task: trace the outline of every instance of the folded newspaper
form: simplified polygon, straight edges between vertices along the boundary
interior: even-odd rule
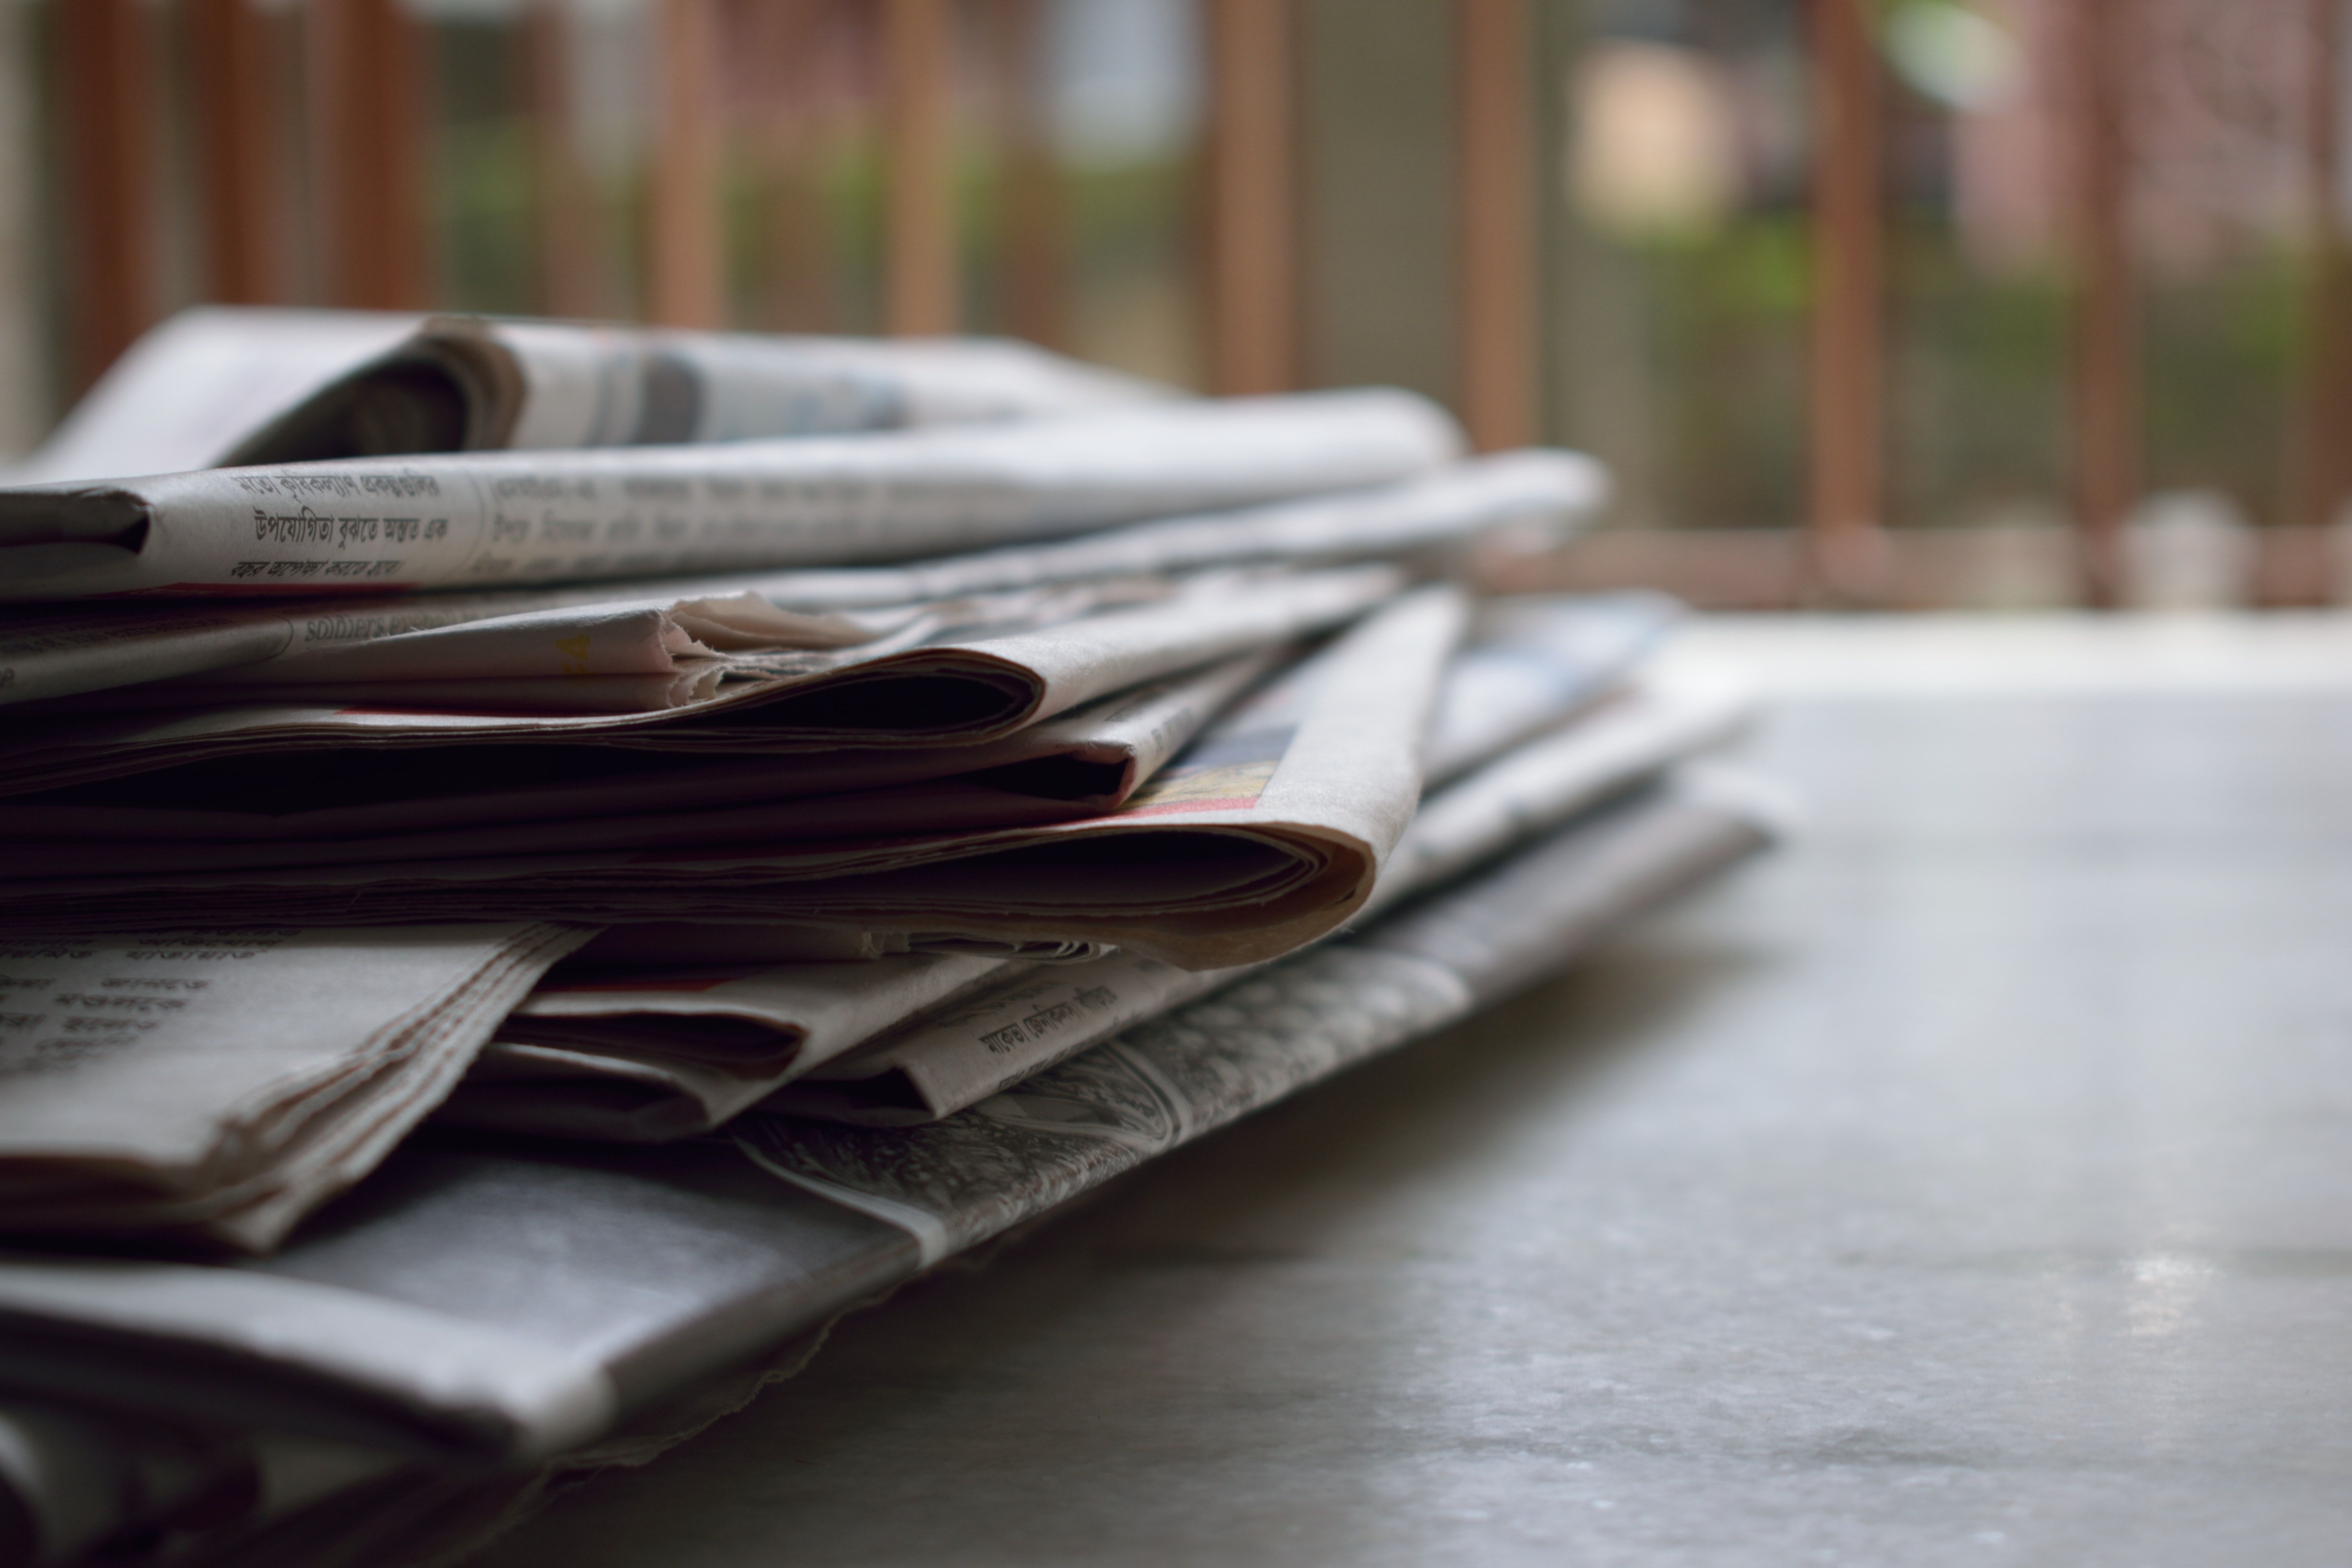
[[[163,930],[135,936],[0,943],[0,1231],[182,1237],[255,1250],[273,1245],[298,1218],[365,1173],[449,1091],[497,1025],[555,961],[593,933],[579,926],[507,923],[312,931],[279,929]]]
[[[224,1267],[16,1253],[0,1263],[0,1387],[173,1416],[219,1418],[467,1462],[522,1462],[573,1447],[948,1256],[1320,1077],[1451,1023],[1543,975],[1652,903],[1769,841],[1775,814],[1748,789],[1723,776],[1671,783],[1589,816],[1470,883],[1118,1036],[960,1114],[924,1127],[875,1130],[754,1113],[731,1137],[646,1149],[511,1151],[411,1145],[275,1256]]]
[[[1410,393],[1373,390],[1155,405],[988,427],[587,451],[466,453],[255,467],[0,489],[0,599],[57,599],[130,593],[207,596],[488,586],[893,560],[1070,534],[1139,520],[1391,481],[1431,469],[1460,454],[1460,433],[1441,409]]]
[[[1044,416],[1174,395],[1171,391],[1006,340],[836,340],[368,311],[205,306],[184,310],[148,332],[117,361],[44,445],[6,476],[17,483],[114,478],[226,465],[497,447],[566,447],[798,436]]]
[[[1090,587],[1052,588],[936,606],[895,635],[845,650],[777,657],[757,667],[706,665],[687,678],[709,680],[707,694],[614,712],[466,711],[421,706],[241,707],[21,721],[7,731],[11,743],[0,757],[0,794],[27,794],[171,767],[186,772],[109,792],[109,803],[182,809],[285,799],[289,780],[301,778],[300,799],[316,805],[378,797],[385,751],[432,749],[409,766],[418,775],[464,774],[468,791],[509,773],[509,763],[553,777],[581,771],[554,757],[537,766],[511,755],[524,746],[732,755],[969,747],[1001,739],[1102,697],[1330,627],[1392,595],[1405,582],[1396,566],[1366,564],[1296,573],[1213,574],[1157,585],[1146,597],[1110,601]],[[909,774],[892,763],[873,782],[962,771],[940,756]],[[530,682],[561,696],[593,680]],[[77,790],[39,805],[89,803],[89,792]]]
[[[793,838],[791,802],[777,804],[771,831],[706,847],[16,880],[0,884],[0,931],[64,932],[204,920],[310,926],[455,919],[566,919],[599,923],[790,921],[950,939],[1109,942],[1191,969],[1268,959],[1335,929],[1361,904],[1418,799],[1422,740],[1444,668],[1462,632],[1466,607],[1458,589],[1433,585],[1382,607],[1273,686],[1225,714],[1189,751],[1114,812],[1077,821],[971,831],[862,838]],[[1073,633],[1075,670],[1099,668],[1103,652]],[[1205,604],[1186,613],[1213,625],[1217,610]]]
[[[632,593],[614,584],[276,603],[23,605],[0,632],[0,705],[174,680],[283,688],[303,683],[673,675],[696,650],[717,656],[839,648],[898,636],[947,604],[1087,581],[1148,584],[1187,573],[1230,566],[1329,564],[1377,557],[1460,556],[1481,541],[1498,537],[1549,549],[1590,519],[1608,491],[1599,466],[1571,452],[1528,451],[1472,459],[1391,484],[1192,517],[1165,518],[1046,543],[1018,545],[897,566],[825,569],[666,581]],[[214,702],[282,699],[282,692],[211,692]]]
[[[915,954],[864,963],[694,963],[682,969],[630,971],[587,953],[555,973],[516,1011],[440,1116],[462,1125],[566,1136],[654,1141],[705,1131],[767,1096],[772,1108],[889,1125],[937,1119],[1231,975],[1193,974],[1129,954],[1048,971],[999,956]],[[1432,750],[1444,752],[1444,790],[1423,802],[1374,890],[1383,902],[1463,873],[1474,862],[1727,738],[1743,710],[1738,699],[1707,692],[1648,692],[1610,704],[1547,747],[1532,740],[1586,712],[1654,640],[1670,612],[1657,600],[1629,596],[1591,600],[1543,598],[1487,604],[1477,616],[1478,638],[1449,662],[1431,730]],[[945,998],[982,990],[939,1017]]]
[[[538,747],[464,755],[454,768],[443,752],[405,751],[371,756],[369,767],[304,768],[309,753],[265,767],[217,768],[200,784],[183,773],[16,799],[0,817],[0,841],[22,840],[9,854],[61,858],[65,874],[92,874],[110,855],[152,870],[152,857],[192,842],[226,854],[236,846],[341,845],[341,858],[380,858],[348,848],[373,840],[415,841],[434,830],[509,828],[561,832],[617,824],[701,822],[726,807],[823,796],[835,810],[906,798],[908,784],[963,779],[979,794],[1026,795],[1066,816],[1093,815],[1120,806],[1219,711],[1291,649],[1286,644],[1128,689],[982,745],[887,750],[846,749],[796,757],[785,767],[771,757],[709,762],[645,751]]]

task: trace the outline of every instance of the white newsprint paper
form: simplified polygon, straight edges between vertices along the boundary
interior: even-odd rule
[[[279,929],[165,930],[134,936],[0,942],[0,1229],[12,1231],[190,1237],[251,1250],[272,1246],[297,1219],[371,1169],[450,1089],[497,1024],[551,963],[592,933],[584,927],[508,923],[316,931]]]
[[[6,475],[17,482],[117,478],[219,466],[493,447],[561,447],[742,439],[1037,416],[1171,396],[1172,391],[1006,340],[858,340],[690,331],[628,326],[348,310],[203,305],[182,311],[142,336],[80,401],[47,442]]]
[[[942,1013],[926,967],[901,958],[849,969],[787,963],[618,974],[542,988],[501,1031],[444,1114],[473,1125],[600,1138],[673,1137],[719,1123],[771,1090],[770,1109],[878,1125],[910,1125],[960,1110],[1131,1025],[1233,979],[1234,972],[1191,973],[1129,952],[1071,966],[1008,965]],[[1447,757],[1450,782],[1423,802],[1376,886],[1374,901],[1389,903],[1446,881],[1732,735],[1745,713],[1737,698],[1645,689],[1593,711],[1592,705],[1670,622],[1672,607],[1643,595],[1529,597],[1480,605],[1475,640],[1450,661],[1431,729],[1432,750]],[[878,1027],[845,1044],[835,1030],[794,1051],[811,1004],[793,983],[803,967],[820,978],[815,1005],[829,1005],[838,972],[866,990]],[[544,1005],[570,1021],[594,1014],[595,1026],[558,1036],[527,1020]],[[682,932],[674,959],[692,964],[696,950]]]
[[[865,1042],[912,1016],[934,1009],[1027,964],[978,955],[908,954],[852,963],[792,963],[752,969],[660,970],[557,977],[541,985],[499,1026],[498,1039],[436,1116],[444,1123],[508,1131],[657,1142],[708,1131],[756,1103],[786,1079]]]
[[[763,1101],[767,1110],[877,1126],[905,1126],[937,1120],[1005,1089],[1103,1039],[1237,978],[1244,969],[1193,973],[1133,952],[1114,952],[1090,963],[1020,972],[931,1016],[808,1067]],[[1686,761],[1736,739],[1750,714],[1747,700],[1727,692],[1646,691],[1626,697],[1564,731],[1529,742],[1433,795],[1419,809],[1358,921],[1450,882]]]
[[[1402,482],[1198,516],[1159,520],[1043,544],[1019,545],[897,566],[825,569],[664,581],[638,591],[614,585],[268,602],[68,604],[18,608],[0,634],[0,704],[27,702],[176,679],[176,694],[147,701],[235,703],[239,694],[215,687],[400,681],[563,679],[620,674],[675,675],[694,643],[719,656],[837,648],[907,635],[908,626],[949,614],[948,606],[1074,583],[1121,583],[1136,593],[1178,574],[1235,566],[1334,564],[1379,557],[1456,557],[1496,531],[1537,531],[1556,541],[1588,520],[1608,491],[1600,466],[1573,453],[1532,451],[1469,459]],[[461,702],[462,687],[423,688],[420,698]]]
[[[1393,481],[1433,468],[1461,454],[1461,435],[1442,409],[1409,393],[1375,390],[1150,405],[1019,424],[810,438],[572,451],[461,453],[212,469],[156,477],[0,488],[0,599],[62,599],[134,592],[201,596],[384,593],[423,587],[468,588],[896,560],[1067,535],[1144,519]]]
[[[1444,668],[1462,632],[1467,610],[1459,589],[1439,584],[1396,598],[1233,710],[1117,810],[1082,820],[977,831],[859,838],[791,838],[793,803],[778,804],[772,839],[751,837],[708,847],[17,880],[0,884],[0,932],[184,922],[200,910],[212,918],[308,925],[446,919],[565,919],[595,922],[798,923],[1007,942],[1113,943],[1189,968],[1215,968],[1276,956],[1336,928],[1363,902],[1419,797],[1421,744]],[[1103,650],[1085,647],[1079,622],[1072,667],[1098,669]],[[1207,624],[1238,594],[1189,610]]]
[[[1494,531],[1566,536],[1607,496],[1600,465],[1568,451],[1517,451],[1450,465],[1412,480],[1195,517],[1168,517],[1043,545],[1016,545],[903,566],[856,566],[664,581],[635,594],[612,585],[280,602],[21,606],[0,633],[0,703],[18,703],[175,681],[172,693],[125,693],[110,705],[232,703],[342,681],[344,697],[360,682],[505,682],[527,709],[561,700],[513,685],[516,679],[561,679],[575,686],[605,675],[677,675],[690,656],[745,656],[871,645],[975,602],[1045,602],[1032,591],[1076,583],[1115,583],[1139,595],[1172,576],[1226,566],[1307,566],[1382,557],[1454,557]],[[421,701],[466,704],[466,686],[419,688]],[[271,687],[249,694],[223,687]]]
[[[809,1329],[928,1265],[1034,1216],[1126,1169],[1360,1060],[1446,1026],[1561,967],[1644,910],[1769,841],[1775,819],[1741,791],[1718,786],[1654,791],[1586,819],[1447,894],[1133,1029],[949,1119],[916,1128],[865,1128],[753,1113],[729,1142],[705,1139],[651,1148],[408,1146],[274,1256],[218,1267],[18,1253],[0,1258],[0,1390],[316,1435],[447,1459],[518,1463],[571,1449]]]
[[[405,752],[320,770],[289,760],[234,769],[225,776],[149,775],[99,793],[84,788],[15,800],[0,816],[0,843],[21,876],[44,864],[65,875],[92,875],[104,868],[156,870],[175,852],[195,853],[213,865],[270,863],[236,858],[283,851],[320,862],[407,858],[463,832],[500,831],[519,837],[479,840],[490,852],[511,853],[528,842],[563,848],[720,840],[735,832],[725,809],[784,801],[847,832],[905,824],[920,805],[951,809],[945,781],[960,778],[973,800],[1013,795],[1036,802],[1041,820],[1091,816],[1120,806],[1239,693],[1292,649],[1258,651],[1126,690],[982,745],[875,751],[847,749],[793,759],[695,760],[635,750],[539,748],[449,765],[437,753]],[[943,818],[916,826],[980,826]],[[940,787],[922,795],[908,786],[928,783]]]
[[[13,726],[0,759],[0,794],[20,795],[190,764],[250,759],[242,770],[208,769],[197,784],[177,777],[107,797],[121,804],[175,810],[275,793],[278,780],[297,767],[310,781],[318,805],[370,797],[378,752],[429,749],[439,754],[411,768],[460,778],[474,791],[501,775],[517,747],[605,748],[709,756],[966,747],[990,742],[1112,693],[1291,641],[1346,622],[1391,596],[1406,581],[1397,566],[1366,564],[1297,573],[1247,571],[1160,583],[1140,599],[1079,584],[933,606],[892,635],[847,648],[696,661],[678,674],[522,682],[561,695],[612,680],[710,679],[710,689],[675,703],[623,703],[606,710],[551,710],[517,695],[469,712],[411,686],[392,701],[346,695],[332,706],[283,702],[120,713],[29,716]],[[901,776],[929,777],[961,770],[926,765]],[[86,797],[71,794],[44,804],[80,804]],[[435,688],[488,684],[442,680]]]
[[[859,340],[473,317],[437,317],[239,441],[219,461],[260,463],[457,450],[546,449],[719,442],[1038,417],[1178,397],[1174,389],[1066,358],[1013,340],[971,338]]]

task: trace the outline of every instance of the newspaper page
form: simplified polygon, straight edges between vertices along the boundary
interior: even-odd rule
[[[422,747],[443,751],[442,766],[463,767],[461,747],[599,746],[675,753],[765,754],[977,746],[1143,683],[1283,643],[1346,622],[1394,595],[1406,580],[1396,567],[1367,565],[1292,574],[1212,574],[1169,586],[1141,603],[1110,603],[1086,587],[1032,591],[1045,600],[966,607],[912,624],[893,637],[848,649],[782,655],[726,668],[712,694],[677,706],[617,712],[466,711],[394,706],[264,706],[26,719],[13,726],[0,762],[0,795],[19,795],[191,764],[246,758],[266,789],[270,775],[300,752],[328,753],[300,763],[320,777],[339,768],[362,778],[380,764],[366,752]],[[609,677],[546,684],[566,689]],[[212,769],[205,776],[225,780],[236,770]]]
[[[1177,397],[1174,389],[1074,361],[1016,341],[965,338],[887,341],[704,331],[495,318],[438,317],[423,322],[413,334],[258,427],[210,462],[254,464],[494,448],[544,449],[718,442],[1036,417]]]
[[[1590,595],[1521,595],[1480,600],[1468,647],[1451,668],[1426,751],[1424,768],[1432,785],[1449,781],[1539,734],[1569,722],[1625,679],[1629,672],[1656,649],[1684,612],[1678,602],[1656,594],[1624,593]]]
[[[168,910],[310,925],[440,919],[570,918],[596,923],[791,921],[1021,942],[1082,941],[1122,945],[1193,969],[1271,958],[1338,926],[1360,904],[1414,807],[1423,729],[1466,613],[1459,589],[1435,585],[1391,603],[1227,714],[1116,812],[1074,822],[966,833],[715,845],[705,847],[20,880],[0,884],[0,931],[55,931],[169,922]],[[1107,650],[1065,627],[1077,670],[1100,672]]]
[[[1140,520],[1391,481],[1433,468],[1460,455],[1460,433],[1440,408],[1407,392],[1374,390],[1155,405],[1014,425],[688,447],[437,455],[207,470],[145,479],[0,488],[0,599],[39,600],[137,592],[156,595],[381,594],[419,587],[483,587],[893,560],[1066,535]]]
[[[1086,1053],[945,1121],[909,1129],[861,1128],[753,1114],[733,1144],[707,1140],[635,1150],[548,1146],[530,1152],[415,1144],[397,1152],[338,1215],[274,1255],[222,1267],[17,1255],[0,1262],[0,1385],[24,1394],[105,1399],[162,1416],[221,1417],[455,1459],[525,1462],[591,1441],[614,1422],[824,1321],[846,1306],[1147,1158],[1375,1052],[1406,1043],[1566,963],[1646,908],[1769,842],[1777,818],[1748,792],[1717,784],[1640,795],[1379,928],[1276,966]]]
[[[1699,877],[1760,847],[1769,832],[1747,802],[1646,798],[1547,842],[1462,889],[1359,936],[1302,954],[1103,1043],[940,1122],[895,1130],[754,1114],[736,1123],[737,1139],[751,1156],[796,1184],[909,1227],[932,1262],[1001,1232],[1137,1163],[1375,1053],[1444,1026],[1559,968],[1566,957]]]
[[[1372,895],[1382,903],[1426,890],[1732,736],[1745,709],[1734,697],[1643,690],[1591,714],[1591,703],[1666,626],[1672,607],[1643,595],[1590,598],[1551,595],[1486,603],[1474,616],[1474,639],[1449,661],[1430,731],[1432,751],[1474,760],[1520,748],[1424,798]],[[1234,979],[1237,970],[1195,973],[1131,953],[1114,953],[1071,969],[1016,971],[939,1016],[910,1003],[888,1021],[897,1026],[845,1052],[777,1061],[769,1109],[877,1125],[910,1125],[956,1111],[1134,1024]],[[573,1136],[602,1136],[604,1096],[626,1093],[634,1111],[667,1101],[678,1126],[718,1101],[668,1060],[671,996],[654,986],[610,996],[597,1049],[534,1050],[509,1026],[483,1056],[475,1076],[507,1072],[506,1051],[537,1088],[530,1126],[543,1131],[562,1116]],[[1527,742],[1581,714],[1585,721],[1548,742]],[[890,987],[896,977],[877,972],[874,985]],[[793,1026],[787,1014],[771,1020],[778,1030]],[[492,1125],[486,1107],[471,1124]],[[594,1086],[625,1080],[626,1091]]]
[[[1589,718],[1564,749],[1526,743],[1582,714],[1671,621],[1675,606],[1648,595],[1534,595],[1482,605],[1475,615],[1475,639],[1449,660],[1430,730],[1430,750],[1454,759],[1454,773],[1517,745],[1527,750],[1423,798],[1372,896],[1389,901],[1445,880],[1728,736],[1737,708],[1646,691]],[[1133,954],[1111,954],[1066,971],[1014,971],[940,1016],[913,995],[886,1014],[890,1026],[846,1051],[776,1056],[767,1080],[771,1110],[895,1127],[935,1121],[1233,977],[1233,970],[1197,974]],[[470,1081],[530,1082],[467,1102],[469,1126],[499,1126],[498,1115],[512,1106],[518,1131],[560,1131],[583,1138],[635,1138],[648,1122],[687,1134],[741,1108],[746,1079],[736,1073],[710,1089],[706,1067],[676,1061],[672,1014],[705,1012],[708,970],[683,973],[672,986],[657,975],[630,975],[630,986],[601,995],[598,1039],[553,1040],[508,1026],[486,1051]],[[898,986],[898,970],[876,968],[867,982],[880,993]],[[766,1019],[780,1036],[798,1027],[788,1007]],[[677,962],[696,963],[695,949],[681,932]],[[625,1120],[606,1114],[625,1101]]]
[[[444,1123],[506,1131],[656,1142],[705,1132],[750,1107],[794,1072],[837,1056],[909,1016],[940,1006],[1025,964],[977,955],[909,954],[866,963],[778,964],[751,970],[716,969],[561,975],[540,986],[499,1027],[498,1039],[436,1115]]]
[[[217,465],[240,442],[353,368],[397,345],[425,320],[414,312],[209,306],[184,310],[145,332],[112,363],[38,448],[0,473],[0,483],[28,484],[179,472]]]
[[[463,668],[474,677],[569,677],[614,672],[596,634],[600,618],[625,605],[660,611],[709,647],[730,653],[836,647],[899,631],[929,606],[1073,583],[1115,579],[1140,583],[1217,567],[1335,563],[1391,555],[1454,554],[1497,528],[1538,527],[1556,539],[1590,519],[1607,489],[1600,466],[1573,453],[1524,452],[1469,459],[1400,483],[1202,516],[1160,520],[1050,543],[1008,547],[897,567],[829,569],[669,581],[642,597],[612,585],[254,604],[220,601],[203,605],[79,605],[21,607],[0,636],[0,706],[209,673],[214,679],[279,684],[326,679],[407,679]],[[445,629],[508,617],[541,636],[457,640]],[[447,656],[460,647],[469,664],[460,667]]]
[[[961,1110],[1123,1030],[1235,980],[1245,969],[1192,973],[1134,953],[1114,952],[1089,963],[1025,973],[992,984],[961,1004],[821,1063],[812,1063],[762,1102],[768,1110],[878,1126],[911,1126]],[[1745,701],[1727,693],[1646,691],[1623,699],[1564,731],[1530,742],[1424,799],[1357,921],[1451,881],[1687,761],[1736,739],[1748,714]]]
[[[221,466],[500,447],[558,447],[741,439],[1034,417],[1173,396],[1172,390],[1003,339],[859,340],[690,331],[613,325],[275,307],[200,306],[183,310],[142,336],[80,401],[47,441],[6,476],[24,483],[128,477]]]
[[[890,605],[1093,578],[1155,574],[1249,563],[1304,563],[1421,554],[1462,555],[1480,536],[1503,529],[1533,529],[1559,542],[1592,520],[1611,493],[1606,470],[1591,458],[1566,450],[1533,449],[1465,458],[1385,486],[1196,516],[1171,517],[1054,542],[893,565],[777,573],[760,577],[757,590],[782,604],[807,608]]]
[[[0,1068],[10,1091],[0,1104],[0,1231],[179,1236],[257,1251],[273,1244],[299,1216],[365,1173],[450,1089],[494,1027],[554,961],[591,934],[578,926],[508,923],[311,931],[272,928],[173,930],[80,941],[20,941],[0,945]]]
[[[772,759],[709,762],[643,751],[544,746],[470,757],[465,768],[448,768],[436,752],[402,752],[365,758],[365,765],[307,768],[289,759],[269,767],[143,776],[111,786],[17,798],[0,817],[0,842],[142,856],[160,846],[198,840],[224,853],[235,843],[353,843],[446,830],[524,824],[541,829],[587,819],[633,820],[754,804],[881,790],[952,777],[1055,803],[1073,816],[1118,807],[1213,717],[1292,649],[1262,649],[1120,692],[980,746],[815,752],[781,767]],[[96,873],[100,860],[59,861],[66,875]],[[484,788],[477,771],[497,781]]]

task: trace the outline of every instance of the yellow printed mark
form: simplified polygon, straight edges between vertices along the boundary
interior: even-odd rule
[[[1267,760],[1171,772],[1139,790],[1124,807],[1129,810],[1212,799],[1244,803],[1259,798],[1276,770],[1277,762]]]
[[[563,673],[575,676],[587,674],[587,662],[591,643],[590,636],[583,634],[575,637],[555,639],[554,646],[562,658]]]

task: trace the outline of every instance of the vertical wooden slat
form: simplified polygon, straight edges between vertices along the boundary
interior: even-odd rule
[[[2128,247],[2129,135],[2127,98],[2134,30],[2129,25],[2128,0],[2073,0],[2069,37],[2075,267],[2071,352],[2074,489],[2085,597],[2095,605],[2112,606],[2122,596],[2121,531],[2137,495],[2139,461],[2136,300]]]
[[[319,184],[322,280],[331,303],[362,308],[421,309],[430,302],[431,273],[425,201],[425,38],[417,23],[396,0],[314,0],[305,16]]]
[[[1066,205],[1061,173],[1042,110],[1043,0],[992,0],[988,16],[992,84],[1003,165],[1002,310],[1005,331],[1051,348],[1066,349],[1069,337],[1069,265],[1066,232]]]
[[[151,322],[154,312],[157,247],[154,153],[156,73],[143,6],[139,0],[60,0],[55,21],[65,179],[63,201],[68,230],[69,378],[73,390],[84,389]]]
[[[1536,439],[1538,329],[1535,275],[1529,38],[1525,0],[1454,0],[1458,328],[1461,413],[1473,444],[1483,452],[1524,446]]]
[[[565,0],[530,0],[522,12],[519,35],[521,97],[527,117],[532,185],[533,284],[537,309],[546,314],[579,318],[601,313],[595,197],[579,152],[573,100],[572,24]]]
[[[835,280],[837,238],[824,179],[827,65],[832,62],[840,18],[834,0],[749,0],[743,48],[752,56],[755,104],[748,128],[758,190],[759,270],[753,291],[753,308],[760,325],[786,331],[824,331],[838,329]]]
[[[953,16],[948,0],[882,0],[886,190],[883,325],[887,331],[904,336],[955,331],[960,315],[954,224],[952,166]]]
[[[1297,384],[1298,351],[1291,0],[1206,0],[1211,119],[1208,139],[1207,289],[1212,384],[1222,394],[1286,391]]]
[[[2335,523],[2352,495],[2352,247],[2347,247],[2342,186],[2343,49],[2342,0],[2306,0],[2305,193],[2308,235],[2309,317],[2292,489],[2292,521],[2315,531]],[[2313,560],[2284,595],[2298,603],[2327,595],[2319,562]]]
[[[1814,0],[1811,10],[1815,134],[1811,219],[1812,270],[1809,374],[1810,519],[1815,566],[1832,595],[1869,599],[1881,588],[1887,552],[1883,527],[1884,481],[1882,455],[1884,320],[1881,189],[1883,139],[1877,61],[1864,0]]]
[[[646,315],[657,324],[698,328],[719,327],[725,319],[723,216],[719,203],[719,26],[714,0],[656,0],[657,125],[648,203]]]
[[[288,218],[274,110],[279,100],[267,22],[248,0],[189,0],[185,16],[195,135],[203,292],[208,300],[227,303],[268,303],[288,298],[285,259]]]

